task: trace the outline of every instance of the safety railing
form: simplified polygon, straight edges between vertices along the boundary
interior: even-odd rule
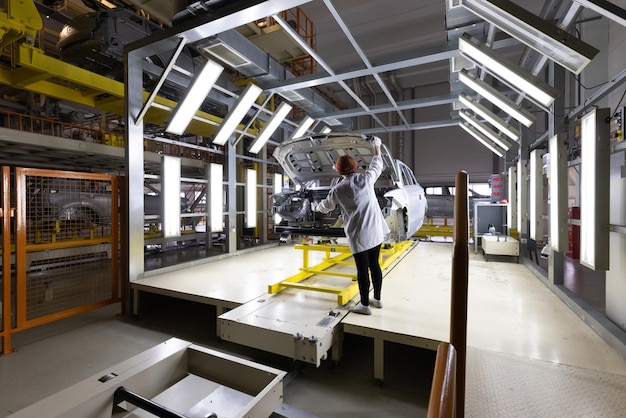
[[[459,193],[455,196],[454,219],[455,219],[452,270],[451,305],[450,343],[441,343],[438,349],[430,396],[427,417],[432,418],[464,418],[465,394],[466,351],[467,327],[468,275],[469,253],[469,229],[468,176],[466,172],[460,171],[456,177],[456,189]]]
[[[12,173],[9,167],[2,167],[2,215],[3,219],[1,255],[2,265],[0,300],[2,305],[0,336],[2,340],[2,354],[11,353],[11,334],[110,304],[122,301],[118,254],[119,242],[118,194],[117,177],[104,174],[70,172],[17,167]]]

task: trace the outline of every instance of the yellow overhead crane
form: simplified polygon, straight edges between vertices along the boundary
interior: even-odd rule
[[[6,85],[58,99],[69,101],[114,114],[125,115],[124,84],[120,82],[86,70],[49,56],[45,55],[44,51],[34,46],[37,32],[43,28],[42,19],[32,0],[6,0],[6,12],[0,12],[0,48],[12,44],[14,55],[13,68],[0,67],[0,84]],[[196,115],[210,123],[193,119],[186,132],[200,136],[212,136],[223,119],[199,110]],[[164,124],[170,116],[170,112],[162,107],[172,109],[177,105],[174,101],[157,96],[155,103],[162,106],[151,106],[144,118],[147,123]],[[149,92],[144,92],[144,100],[148,98]]]

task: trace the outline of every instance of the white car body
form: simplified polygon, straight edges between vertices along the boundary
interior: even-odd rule
[[[374,155],[371,141],[363,134],[331,133],[303,137],[284,142],[275,149],[273,155],[293,182],[300,187],[299,190],[289,190],[273,195],[273,211],[281,217],[281,223],[275,227],[277,233],[336,237],[344,235],[342,219],[338,208],[328,214],[322,214],[311,211],[311,203],[320,201],[325,198],[330,190],[340,179],[333,167],[339,155],[347,154],[353,156],[358,162],[360,171],[366,170]],[[411,238],[423,224],[427,208],[427,203],[423,188],[416,180],[412,170],[403,162],[393,159],[387,147],[382,144],[381,149],[384,167],[381,175],[374,185],[381,209],[391,231],[387,242],[399,242]]]

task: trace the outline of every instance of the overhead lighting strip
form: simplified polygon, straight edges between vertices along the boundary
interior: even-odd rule
[[[298,138],[304,135],[314,122],[316,120],[309,116],[305,116],[305,117],[298,126],[293,132],[289,138],[289,140],[291,140],[295,138]]]
[[[544,20],[509,0],[462,0],[461,5],[486,21],[494,25],[511,36],[575,74],[579,74],[600,51],[560,28]]]
[[[481,122],[466,110],[460,110],[459,115],[467,122],[473,126],[484,135],[495,143],[502,148],[507,151],[511,148],[512,144],[507,140],[503,138],[497,133],[493,130]]]
[[[494,113],[479,102],[473,99],[469,96],[463,93],[458,96],[459,102],[476,113],[476,114],[481,116],[495,127],[514,141],[519,141],[521,135],[520,131],[516,129],[499,117]]]
[[[217,145],[225,145],[253,104],[263,91],[261,88],[254,84],[250,83],[241,94],[232,109],[227,115],[218,129],[212,142]]]
[[[549,108],[556,98],[559,93],[556,89],[514,64],[510,62],[482,43],[465,32],[459,39],[459,49],[463,55],[480,65],[484,66],[493,74],[513,88],[528,96],[544,107]]]
[[[191,121],[194,115],[223,71],[223,67],[215,62],[208,60],[196,74],[188,87],[187,94],[177,106],[172,114],[167,126],[165,130],[170,133],[178,135],[182,135]]]
[[[290,104],[286,102],[282,102],[276,110],[268,122],[267,122],[249,148],[250,153],[258,154],[261,149],[267,142],[283,121],[292,108]]]
[[[485,82],[472,76],[467,70],[463,69],[458,73],[459,80],[489,101],[504,111],[524,125],[524,126],[529,127],[535,122],[536,117],[518,105],[513,101]]]
[[[482,144],[489,149],[494,153],[500,157],[504,157],[505,151],[498,147],[498,145],[494,143],[488,138],[469,124],[463,121],[459,122],[459,126],[476,139]]]

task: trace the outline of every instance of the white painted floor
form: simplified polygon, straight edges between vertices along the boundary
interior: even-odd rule
[[[210,306],[177,301],[143,299],[141,320],[116,317],[117,305],[17,334],[12,338],[18,352],[0,358],[0,417],[5,416],[165,340],[175,336],[282,368],[291,372],[285,383],[285,403],[298,412],[322,417],[425,416],[433,357],[430,351],[394,344],[385,347],[385,386],[379,387],[373,381],[373,344],[369,338],[356,335],[346,335],[343,358],[338,364],[298,365],[290,360],[218,340],[215,336],[215,309]],[[508,261],[484,261],[483,257],[470,251],[466,415],[472,417],[555,417],[622,416],[626,410],[626,361],[575,314],[524,265]],[[352,326],[370,327],[441,340],[448,340],[449,303],[452,245],[448,243],[421,242],[386,275],[383,287],[384,308],[368,316],[349,314],[344,321]],[[193,267],[208,293],[225,291],[226,286],[215,286],[217,278],[230,280],[245,300],[253,285],[245,285],[246,277],[254,277],[253,281],[260,290],[298,269],[301,254],[287,245],[257,253],[229,258]],[[181,283],[189,276],[178,272]]]

